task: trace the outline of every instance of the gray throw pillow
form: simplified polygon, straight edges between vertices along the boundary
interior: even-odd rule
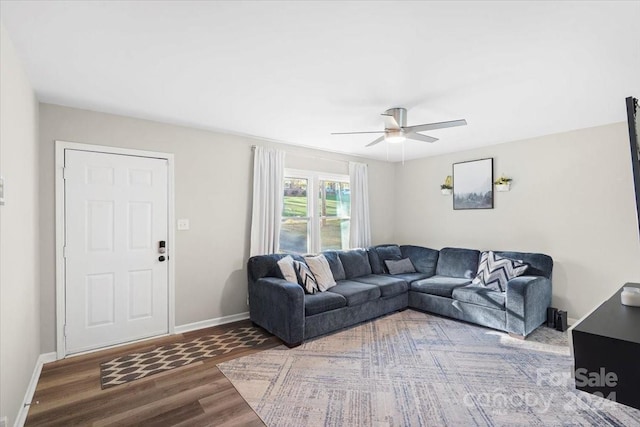
[[[398,260],[385,260],[385,264],[390,274],[394,275],[395,274],[411,273],[415,273],[416,271],[413,264],[409,258],[405,258]]]

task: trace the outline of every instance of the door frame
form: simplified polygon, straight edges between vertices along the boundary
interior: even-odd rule
[[[168,252],[169,256],[167,260],[168,274],[168,334],[175,334],[175,212],[174,155],[170,153],[156,152],[125,148],[80,143],[56,140],[55,145],[55,251],[56,273],[55,281],[56,295],[56,354],[59,361],[67,356],[64,332],[66,317],[66,297],[65,292],[66,286],[65,279],[66,275],[64,258],[65,232],[65,197],[63,172],[65,159],[65,150],[69,149],[99,153],[114,154],[161,159],[167,160],[168,196],[167,200],[168,204]]]

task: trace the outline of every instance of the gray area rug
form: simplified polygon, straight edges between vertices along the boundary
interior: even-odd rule
[[[571,374],[572,364],[566,334],[544,327],[539,328],[524,342],[500,332],[411,310],[407,310],[344,331],[310,341],[297,348],[279,347],[217,365],[249,404],[268,426],[492,426],[611,425],[640,426],[640,411],[575,390]]]

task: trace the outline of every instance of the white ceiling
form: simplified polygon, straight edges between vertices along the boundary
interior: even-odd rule
[[[469,126],[427,132],[441,140],[433,144],[406,141],[405,159],[428,156],[625,120],[624,97],[640,95],[640,2],[332,2],[155,2],[1,1],[0,16],[22,60],[40,101],[264,138],[395,162],[402,157],[402,146],[382,143],[368,149],[363,147],[378,135],[330,136],[330,132],[383,129],[382,112],[391,107],[407,107],[409,125],[465,118]]]

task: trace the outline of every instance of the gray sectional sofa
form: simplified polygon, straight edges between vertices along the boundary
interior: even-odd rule
[[[396,311],[412,308],[474,323],[525,337],[545,321],[547,308],[551,304],[553,259],[545,254],[495,251],[500,256],[524,261],[529,266],[524,275],[510,280],[504,292],[469,285],[477,273],[481,251],[472,249],[454,248],[433,249],[409,245],[381,245],[364,249],[322,252],[327,259],[337,285],[324,292],[307,295],[299,284],[285,281],[276,262],[288,254],[262,255],[248,259],[248,274],[250,317],[253,322],[280,338],[289,346],[298,345],[307,339],[321,335]],[[384,260],[395,260],[409,257],[415,269],[415,273],[389,274]],[[302,257],[294,255],[294,259],[304,261]]]

